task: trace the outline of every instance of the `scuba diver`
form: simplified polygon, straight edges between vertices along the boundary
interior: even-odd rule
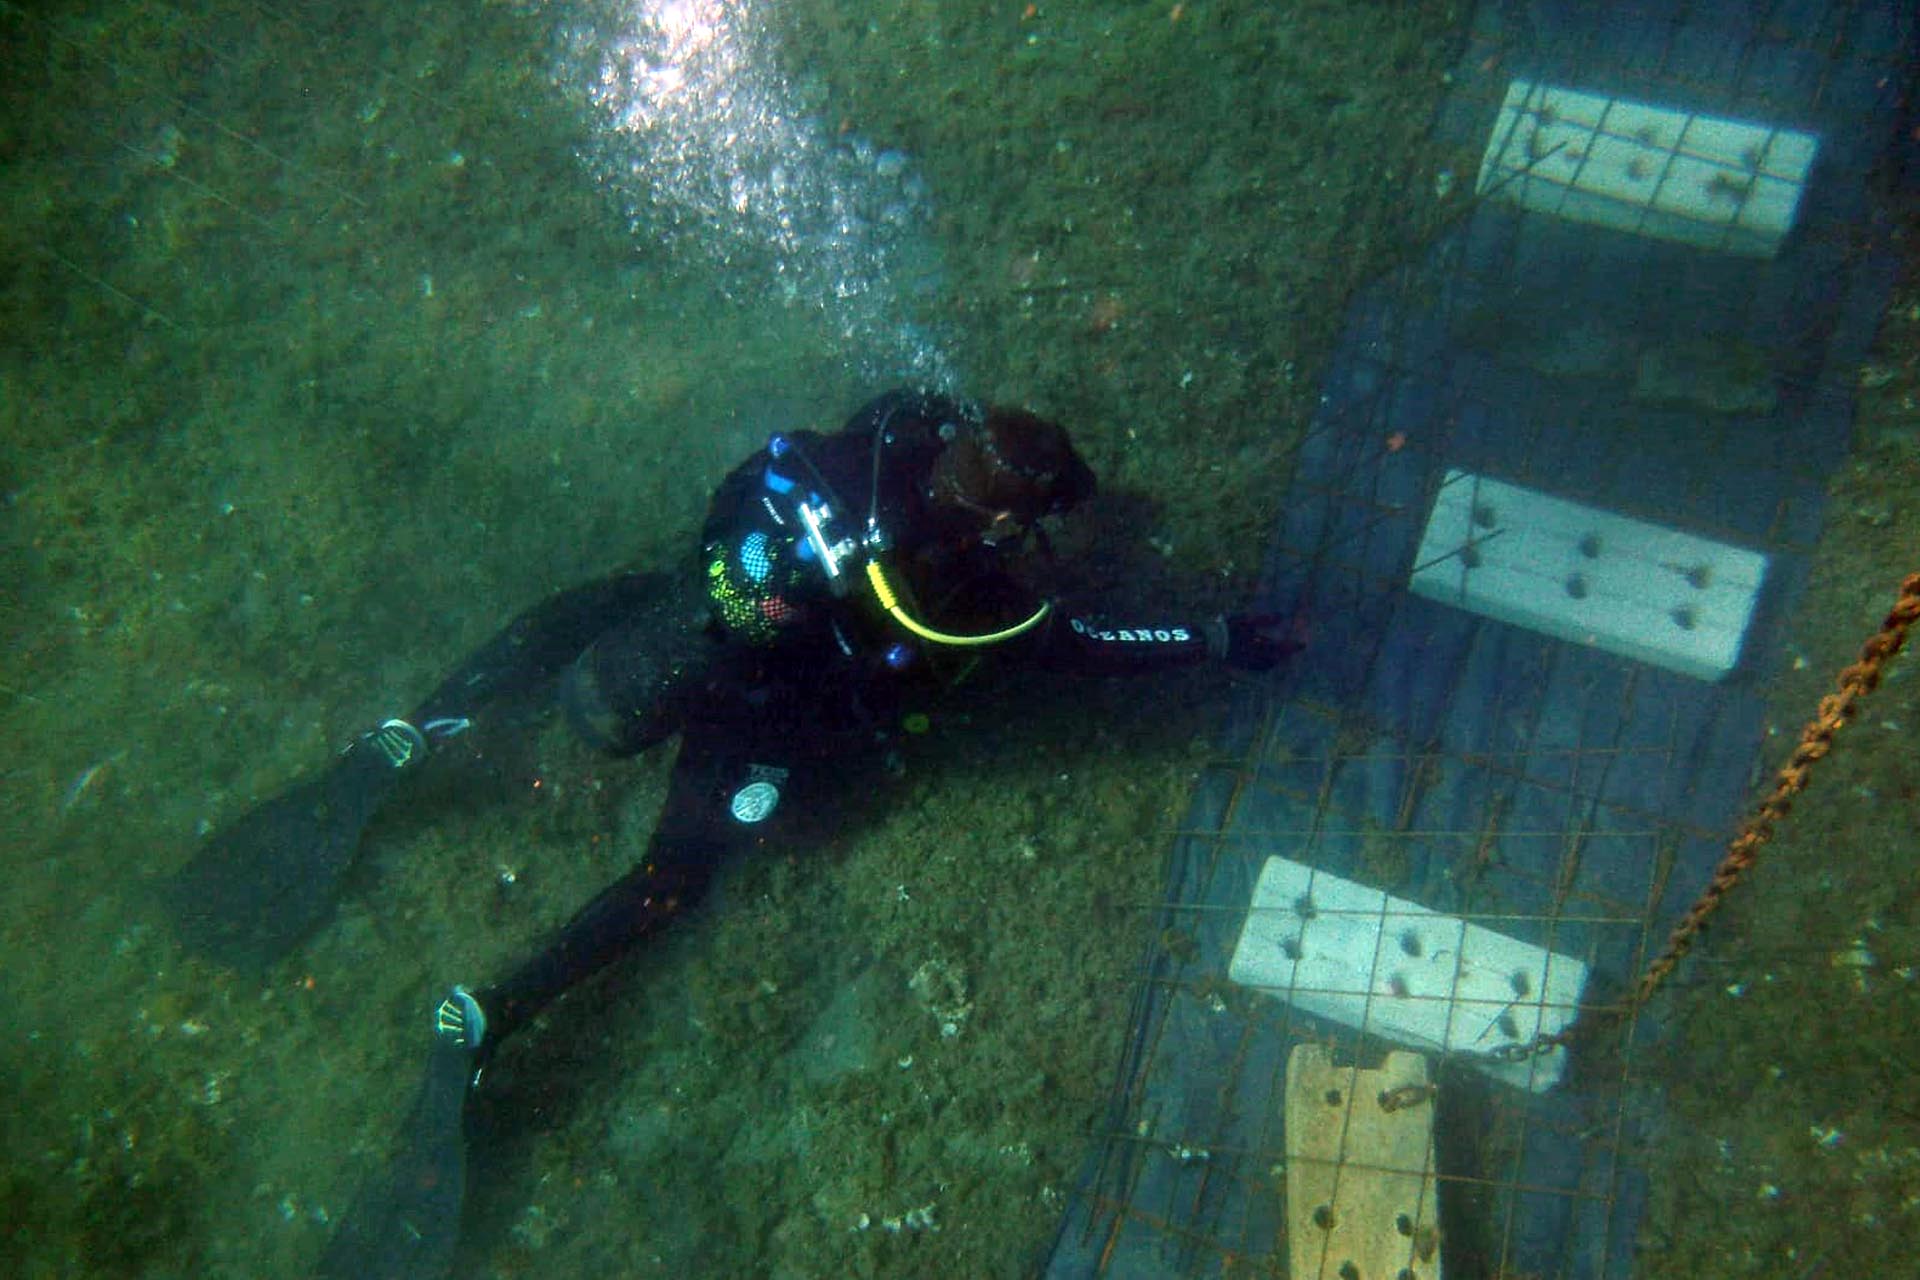
[[[527,611],[468,659],[418,707],[359,736],[319,776],[295,785],[215,835],[171,883],[174,912],[189,943],[229,964],[271,964],[327,919],[368,820],[436,750],[505,698],[555,679],[568,722],[593,747],[625,757],[680,735],[662,812],[639,864],[592,899],[521,966],[487,985],[455,985],[432,1008],[429,1068],[391,1177],[370,1187],[342,1220],[321,1265],[322,1276],[432,1276],[450,1266],[465,1185],[465,1112],[482,1067],[500,1045],[557,997],[618,958],[700,898],[731,849],[767,843],[784,810],[816,800],[859,753],[885,753],[913,692],[935,682],[940,655],[1005,653],[1050,670],[1096,674],[1148,672],[1216,660],[1244,670],[1268,670],[1300,646],[1285,620],[1262,614],[1120,622],[1039,597],[1015,575],[1016,553],[1030,536],[1047,549],[1039,522],[1092,496],[1096,481],[1060,426],[1027,412],[903,389],[869,402],[839,432],[779,434],[725,477],[712,498],[695,561],[676,572],[628,572],[562,592]]]

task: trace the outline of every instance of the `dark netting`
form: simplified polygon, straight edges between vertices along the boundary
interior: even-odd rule
[[[1634,1058],[1661,1030],[1659,1001],[1624,1019],[1606,1019],[1710,876],[1747,797],[1765,726],[1753,676],[1777,660],[1781,622],[1804,583],[1828,477],[1846,454],[1853,381],[1893,275],[1881,248],[1871,176],[1895,142],[1913,21],[1905,6],[1834,3],[1482,4],[1435,133],[1483,195],[1463,224],[1355,301],[1266,561],[1266,603],[1305,618],[1311,646],[1281,684],[1245,695],[1175,842],[1109,1112],[1050,1259],[1053,1277],[1288,1274],[1286,1080],[1289,1051],[1316,1042],[1344,1061],[1372,1066],[1399,1043],[1395,1010],[1421,999],[1402,972],[1424,972],[1409,906],[1465,920],[1585,967],[1583,1039],[1570,1054],[1504,1060],[1484,1050],[1527,1042],[1550,1002],[1521,979],[1490,1035],[1434,1052],[1434,1167],[1437,1183],[1445,1268],[1451,1275],[1624,1276],[1648,1191],[1642,1153],[1662,1122],[1657,1096],[1634,1076]],[[1669,638],[1687,652],[1702,620],[1680,605],[1608,648],[1409,583],[1438,565],[1464,576],[1485,555],[1508,554],[1564,502],[1767,558],[1731,671],[1693,670],[1658,653]],[[1348,989],[1257,990],[1234,980],[1247,938],[1297,961],[1327,924],[1303,898],[1339,900],[1340,885],[1332,876],[1379,891],[1378,951],[1352,956]],[[1253,906],[1257,882],[1273,857],[1304,865],[1308,891]],[[1428,529],[1435,506],[1459,501],[1470,515],[1452,536]],[[1474,488],[1537,499],[1509,524]],[[1688,589],[1708,586],[1708,564],[1667,564]],[[1427,1276],[1421,1241],[1408,1235],[1404,1275]],[[1559,587],[1578,603],[1591,588],[1571,572]],[[1323,1250],[1321,1275],[1360,1274]],[[1580,551],[1603,559],[1597,534]]]

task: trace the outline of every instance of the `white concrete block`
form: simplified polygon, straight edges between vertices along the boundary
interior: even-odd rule
[[[1483,1054],[1561,1030],[1573,1020],[1588,974],[1584,963],[1279,856],[1268,858],[1259,877],[1229,970],[1232,981],[1267,992],[1313,1014],[1421,1050]],[[1536,1057],[1510,1062],[1480,1056],[1474,1063],[1493,1077],[1539,1092],[1559,1082],[1566,1052],[1556,1047]]]
[[[1418,595],[1705,680],[1719,680],[1735,667],[1766,571],[1767,556],[1457,470],[1448,470],[1415,557],[1408,587]]]
[[[1804,132],[1517,80],[1510,84],[1484,154],[1477,191],[1577,221],[1744,255],[1773,257],[1791,228],[1819,146],[1817,136]]]

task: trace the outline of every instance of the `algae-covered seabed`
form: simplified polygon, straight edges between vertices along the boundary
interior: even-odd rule
[[[876,387],[822,310],[724,281],[611,206],[575,158],[585,126],[550,74],[554,12],[513,5],[270,7],[212,1],[0,9],[4,626],[4,1130],[7,1269],[23,1275],[294,1276],[312,1264],[335,1215],[388,1151],[412,1091],[433,994],[451,980],[484,980],[633,860],[658,798],[665,760],[600,761],[548,723],[463,744],[467,767],[430,779],[376,824],[338,919],[262,980],[184,955],[150,901],[199,838],[414,699],[515,610],[598,571],[675,556],[692,534],[709,485],[774,424],[831,424]],[[1023,1275],[1055,1222],[1109,1079],[1162,845],[1228,690],[1217,675],[1138,685],[987,681],[914,742],[903,777],[863,779],[815,844],[743,862],[669,940],[556,1007],[488,1076],[463,1275]],[[848,131],[916,158],[933,192],[940,284],[918,299],[972,393],[1026,402],[1071,424],[1115,498],[1062,538],[1133,595],[1217,608],[1245,595],[1346,297],[1459,211],[1423,138],[1459,17],[1455,5],[938,5],[779,6],[786,59]],[[1895,679],[1841,753],[1695,974],[1689,1040],[1661,1076],[1682,1117],[1651,1274],[1778,1273],[1896,1257],[1920,1174],[1902,1010],[1914,920],[1904,874],[1920,777],[1897,726],[1920,723],[1912,681]],[[1857,468],[1841,476],[1823,568],[1799,624],[1807,667],[1780,677],[1783,733],[1882,607],[1915,523],[1915,378],[1895,351]]]

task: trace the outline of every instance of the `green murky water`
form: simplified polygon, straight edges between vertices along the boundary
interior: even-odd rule
[[[379,820],[337,921],[262,981],[183,954],[150,899],[201,837],[412,699],[519,607],[591,574],[679,553],[716,478],[776,425],[832,425],[890,375],[819,297],[764,284],[770,257],[704,243],[699,224],[606,187],[582,86],[555,76],[570,10],[532,5],[278,7],[210,0],[0,8],[0,494],[3,948],[0,1145],[10,1272],[31,1276],[296,1276],[312,1265],[336,1213],[388,1152],[410,1093],[434,991],[494,973],[632,860],[659,800],[664,760],[607,764],[546,722],[477,745],[482,765]],[[1099,686],[1067,701],[991,681],[815,843],[735,868],[708,912],[560,1006],[500,1059],[488,1084],[461,1275],[1024,1275],[1045,1245],[1108,1084],[1162,845],[1228,690],[1218,677],[1165,684],[1157,701]],[[1067,538],[1125,592],[1215,607],[1244,596],[1347,296],[1461,210],[1420,140],[1442,88],[1457,6],[1017,5],[784,5],[760,24],[775,75],[826,136],[910,156],[930,202],[914,224],[914,283],[878,313],[934,343],[967,392],[1025,402],[1070,424],[1116,500]],[[1908,1219],[1920,1187],[1912,1114],[1865,1092],[1912,1075],[1885,1000],[1906,1000],[1915,763],[1890,745],[1920,719],[1911,681],[1893,685],[1829,811],[1780,854],[1805,891],[1727,931],[1721,964],[1794,973],[1799,1003],[1734,1005],[1697,986],[1703,1037],[1748,1045],[1716,1078],[1674,1067],[1701,1149],[1677,1151],[1664,1245],[1702,1274],[1781,1274]],[[1892,351],[1872,465],[1842,479],[1831,559],[1804,623],[1809,670],[1783,679],[1786,722],[1878,609],[1914,522],[1913,369]],[[1873,928],[1880,1003],[1832,1004],[1827,951]],[[1743,1112],[1718,1086],[1792,1052],[1793,1106]],[[1822,1007],[1852,1082],[1792,1029]],[[1775,932],[1790,913],[1816,915],[1814,955]],[[1804,1154],[1793,1144],[1811,1123],[1855,1135]],[[1776,1201],[1806,1209],[1792,1240]]]

